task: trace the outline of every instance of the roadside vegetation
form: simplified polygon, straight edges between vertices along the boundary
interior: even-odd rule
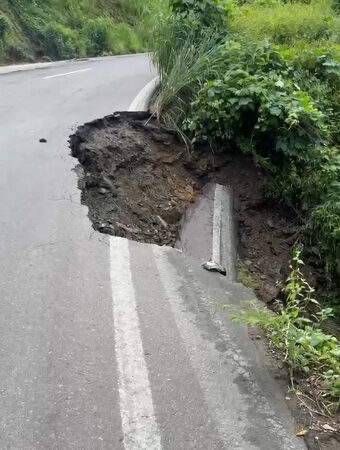
[[[308,398],[313,404],[314,410],[330,416],[338,411],[340,407],[340,343],[335,336],[327,333],[322,329],[322,323],[334,315],[331,308],[322,308],[315,297],[315,290],[306,280],[302,271],[303,263],[301,259],[300,250],[296,249],[293,255],[289,275],[282,289],[284,296],[284,303],[277,301],[277,313],[272,312],[258,303],[252,302],[246,302],[242,307],[226,306],[225,309],[232,313],[232,317],[235,322],[244,322],[253,327],[259,326],[263,328],[274,345],[282,352],[284,360],[289,366],[291,373],[291,384],[294,389],[294,378],[295,374],[305,375],[313,386],[313,397]],[[302,392],[297,393],[303,398]]]
[[[272,180],[267,189],[267,196],[294,209],[304,225],[296,238],[296,245],[302,248],[302,253],[295,254],[290,276],[282,292],[285,301],[277,315],[254,308],[240,315],[249,323],[262,325],[274,344],[285,351],[285,357],[292,369],[301,371],[309,376],[319,374],[321,391],[330,401],[323,403],[326,409],[340,396],[340,363],[339,344],[336,338],[322,331],[322,322],[334,314],[340,316],[340,140],[340,3],[336,0],[285,1],[281,0],[200,0],[169,0],[169,11],[162,13],[151,46],[161,79],[160,87],[154,105],[155,114],[178,132],[188,147],[194,151],[196,145],[204,145],[216,152],[241,152],[251,158]],[[303,277],[301,257],[323,274],[318,280],[317,294],[323,307],[314,299],[314,290]]]
[[[146,38],[150,28],[150,21],[153,17],[153,8],[159,10],[162,0],[152,0],[146,3],[141,0],[0,0],[0,63],[20,62],[24,61],[65,59],[78,57],[95,56],[106,54],[118,54],[145,51]]]

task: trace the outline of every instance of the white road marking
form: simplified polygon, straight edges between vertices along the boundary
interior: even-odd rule
[[[88,71],[92,70],[91,68],[88,68],[84,69],[68,72],[45,77],[42,78],[45,80],[60,77],[69,75],[79,73]]]
[[[118,381],[120,401],[120,408],[124,438],[124,445],[126,450],[162,450],[160,435],[154,412],[151,389],[144,354],[136,305],[135,295],[130,268],[130,257],[128,240],[122,238],[110,237],[110,255],[114,326],[115,346],[119,377]]]
[[[221,216],[222,208],[223,186],[216,183],[214,199],[213,223],[213,228],[212,251],[212,260],[220,265],[222,263],[221,258]]]

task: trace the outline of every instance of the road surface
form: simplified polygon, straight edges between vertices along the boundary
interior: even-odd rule
[[[68,137],[77,125],[119,110],[125,110],[139,91],[154,76],[147,55],[133,56],[63,63],[40,69],[0,74],[0,303],[0,393],[1,403],[0,448],[14,450],[107,450],[209,450],[216,449],[267,450],[304,449],[303,443],[294,437],[294,426],[280,391],[259,361],[254,346],[243,326],[232,325],[221,310],[221,304],[234,302],[251,295],[236,284],[227,282],[223,277],[203,271],[197,261],[175,250],[134,243],[94,232],[87,217],[87,208],[81,205],[74,160],[69,156]]]

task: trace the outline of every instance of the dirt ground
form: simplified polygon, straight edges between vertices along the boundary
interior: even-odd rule
[[[139,241],[164,245],[174,245],[180,233],[181,218],[188,205],[193,202],[206,182],[212,181],[231,186],[234,194],[234,206],[238,227],[238,251],[241,281],[247,281],[265,303],[270,304],[280,294],[276,283],[285,279],[292,247],[302,225],[295,212],[282,204],[274,203],[265,196],[265,187],[269,180],[264,173],[253,164],[252,160],[239,154],[227,153],[223,155],[214,155],[210,149],[203,148],[190,153],[179,141],[176,135],[154,120],[146,113],[131,113],[121,112],[84,125],[70,138],[71,154],[79,160],[82,174],[79,179],[79,187],[82,192],[82,202],[88,206],[90,219],[95,229],[103,233],[125,237]],[[305,438],[310,450],[334,450],[340,448],[339,428],[340,424],[319,416],[311,416],[308,408],[301,406],[294,396],[288,396],[287,401],[302,427],[309,430]],[[270,370],[287,384],[287,372],[281,363],[282,357],[270,349],[263,335],[259,344],[266,356]],[[327,423],[332,429],[323,429]]]
[[[80,187],[82,191],[82,201],[89,207],[89,216],[95,229],[104,233],[125,237],[139,241],[150,243],[173,245],[177,238],[179,221],[188,203],[193,202],[200,188],[193,174],[185,168],[181,162],[185,151],[174,134],[152,121],[148,121],[150,115],[143,113],[115,113],[117,114],[98,120],[79,128],[76,134],[71,137],[71,145],[72,155],[78,158],[84,172],[80,180]]]

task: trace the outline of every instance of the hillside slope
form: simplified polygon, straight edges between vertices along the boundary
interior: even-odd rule
[[[124,53],[140,51],[144,49],[143,29],[139,25],[141,16],[146,11],[142,0],[0,0],[0,64],[22,61],[31,61],[39,59],[63,59],[76,57],[93,56],[108,53]],[[148,9],[152,7],[158,0],[148,2]]]

